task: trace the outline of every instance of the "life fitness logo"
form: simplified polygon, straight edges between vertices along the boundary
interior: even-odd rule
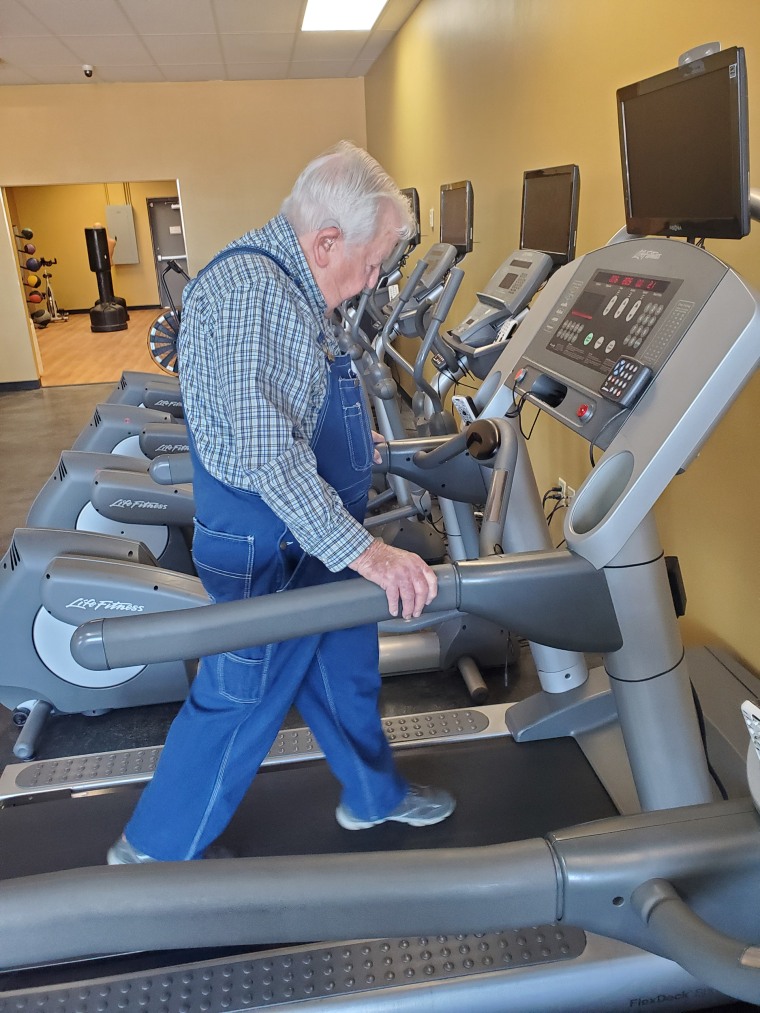
[[[75,599],[66,606],[68,608],[75,608],[92,611],[104,611],[130,613],[140,613],[144,611],[145,606],[132,603],[110,600],[102,600],[80,598]]]
[[[642,260],[657,260],[661,258],[662,254],[660,251],[648,249],[642,249],[633,254],[633,259]]]

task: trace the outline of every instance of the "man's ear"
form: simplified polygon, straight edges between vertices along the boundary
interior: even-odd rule
[[[315,262],[320,268],[326,267],[329,263],[331,252],[335,243],[340,236],[340,230],[336,227],[328,227],[319,230],[315,233],[312,248],[314,252]]]

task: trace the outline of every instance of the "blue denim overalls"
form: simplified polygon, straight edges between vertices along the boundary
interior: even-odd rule
[[[197,859],[225,829],[278,733],[289,709],[294,703],[324,751],[330,767],[343,786],[342,802],[360,819],[379,819],[393,811],[409,787],[396,770],[377,709],[380,686],[377,629],[373,624],[202,658],[188,697],[172,725],[155,776],[147,786],[124,833],[133,846],[159,860]],[[222,602],[356,577],[350,569],[332,573],[316,558],[305,553],[283,521],[276,516],[258,495],[216,481],[200,464],[191,442],[196,510],[193,556],[199,576],[212,601]],[[373,450],[369,422],[361,391],[346,354],[329,364],[328,392],[311,441],[319,475],[337,491],[350,513],[362,522],[367,502]],[[266,251],[252,246],[226,250],[210,263],[241,252],[269,256],[292,279],[283,264]]]

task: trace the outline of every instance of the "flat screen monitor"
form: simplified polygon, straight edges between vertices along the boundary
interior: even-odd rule
[[[627,230],[632,234],[676,236],[688,238],[740,238],[749,232],[748,129],[746,66],[743,48],[732,47],[618,90],[617,101]]]
[[[520,236],[520,248],[539,251],[550,255],[555,265],[567,264],[575,255],[580,184],[579,167],[575,164],[525,171],[523,175],[522,208]]]
[[[410,208],[416,227],[416,234],[408,241],[408,250],[415,248],[419,243],[421,238],[421,231],[420,208],[418,192],[416,188],[402,188],[401,192],[406,198],[409,203]]]
[[[469,180],[440,185],[440,241],[455,246],[459,258],[472,251],[474,204],[472,183]]]

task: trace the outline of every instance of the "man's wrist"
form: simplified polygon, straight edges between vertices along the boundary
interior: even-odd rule
[[[347,564],[348,568],[357,570],[375,555],[380,545],[384,544],[380,539],[373,537],[371,542],[368,547],[361,552],[356,558]]]

